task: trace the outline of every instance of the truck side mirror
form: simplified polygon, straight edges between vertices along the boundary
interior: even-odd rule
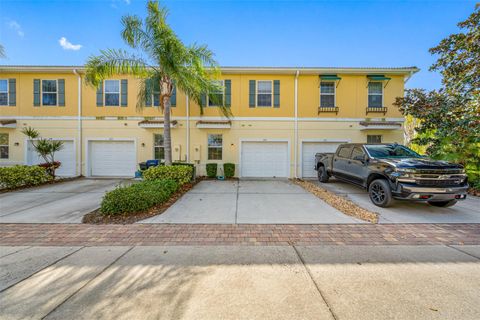
[[[365,155],[358,155],[354,157],[353,160],[359,161],[363,163],[365,163],[366,159]]]

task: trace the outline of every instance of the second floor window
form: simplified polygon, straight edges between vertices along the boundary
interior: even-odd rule
[[[323,108],[334,108],[335,106],[335,83],[333,82],[321,82],[320,87],[320,107]]]
[[[120,80],[105,80],[105,98],[104,96],[105,102],[105,106],[119,106],[120,104]]]
[[[0,106],[7,106],[8,104],[8,80],[4,79],[0,79]]]
[[[383,84],[380,82],[369,82],[368,85],[368,108],[379,108],[383,107]]]
[[[272,81],[257,81],[257,106],[260,107],[271,107],[272,105]]]
[[[380,135],[367,135],[367,143],[372,144],[378,143],[382,143],[382,136]]]
[[[56,106],[57,104],[57,80],[42,80],[42,105],[45,106]]]
[[[164,160],[165,158],[164,143],[164,139],[162,134],[154,134],[154,159],[160,160]]]
[[[8,159],[9,157],[9,134],[7,133],[0,133],[0,159]]]
[[[209,93],[208,98],[208,106],[218,106],[223,104],[224,102],[224,81],[222,80],[216,81],[216,83],[219,87],[221,87],[218,91],[212,92]]]
[[[223,139],[221,134],[209,134],[208,137],[208,160],[222,160],[222,151]]]

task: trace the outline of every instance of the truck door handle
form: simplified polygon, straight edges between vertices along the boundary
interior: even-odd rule
[[[351,164],[351,161],[348,161],[348,164]]]
[[[338,161],[336,160],[338,159],[334,159],[334,162]]]

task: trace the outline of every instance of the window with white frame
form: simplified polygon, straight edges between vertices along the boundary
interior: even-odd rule
[[[104,85],[105,88],[104,93],[105,106],[120,106],[120,80],[105,80]]]
[[[208,160],[222,160],[222,153],[223,139],[221,134],[209,134],[208,137]]]
[[[9,134],[7,133],[0,133],[0,159],[8,159],[9,157]]]
[[[6,79],[0,79],[0,106],[8,106],[8,80]]]
[[[269,81],[257,81],[257,106],[260,107],[271,107],[272,105],[272,90],[273,84],[272,86],[273,81],[267,80]]]
[[[209,92],[208,97],[208,106],[218,106],[223,104],[224,102],[224,81],[222,80],[218,80],[214,82],[219,88],[218,90],[211,92]]]
[[[42,105],[45,106],[56,106],[57,104],[57,97],[58,91],[57,80],[42,80]]]
[[[372,144],[378,143],[382,143],[382,136],[380,135],[367,135],[367,143]]]
[[[383,107],[383,86],[382,82],[369,82],[368,85],[368,107],[371,108],[379,108]]]
[[[160,160],[164,160],[165,159],[164,142],[164,138],[162,134],[154,134],[154,159]]]
[[[324,82],[322,81],[320,85],[320,107],[323,108],[334,108],[335,106],[335,83],[333,82]]]

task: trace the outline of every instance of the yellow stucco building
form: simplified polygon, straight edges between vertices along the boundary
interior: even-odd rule
[[[174,160],[196,163],[198,175],[205,174],[205,163],[236,163],[236,177],[315,177],[313,166],[315,152],[333,152],[341,142],[403,142],[403,116],[393,104],[396,97],[403,96],[405,83],[418,69],[414,67],[396,68],[297,68],[223,67],[221,80],[225,90],[217,94],[230,106],[233,116],[226,120],[216,106],[207,106],[202,116],[198,106],[179,90],[172,99],[172,143]],[[100,88],[91,88],[84,83],[84,67],[30,66],[0,66],[0,166],[19,164],[33,164],[41,162],[21,130],[25,127],[32,127],[38,130],[42,137],[63,140],[65,148],[56,155],[62,164],[58,174],[68,176],[133,176],[139,162],[163,157],[163,124],[161,111],[154,106],[159,103],[155,95],[144,110],[137,110],[136,105],[138,83],[136,79],[123,76],[105,80]]]

